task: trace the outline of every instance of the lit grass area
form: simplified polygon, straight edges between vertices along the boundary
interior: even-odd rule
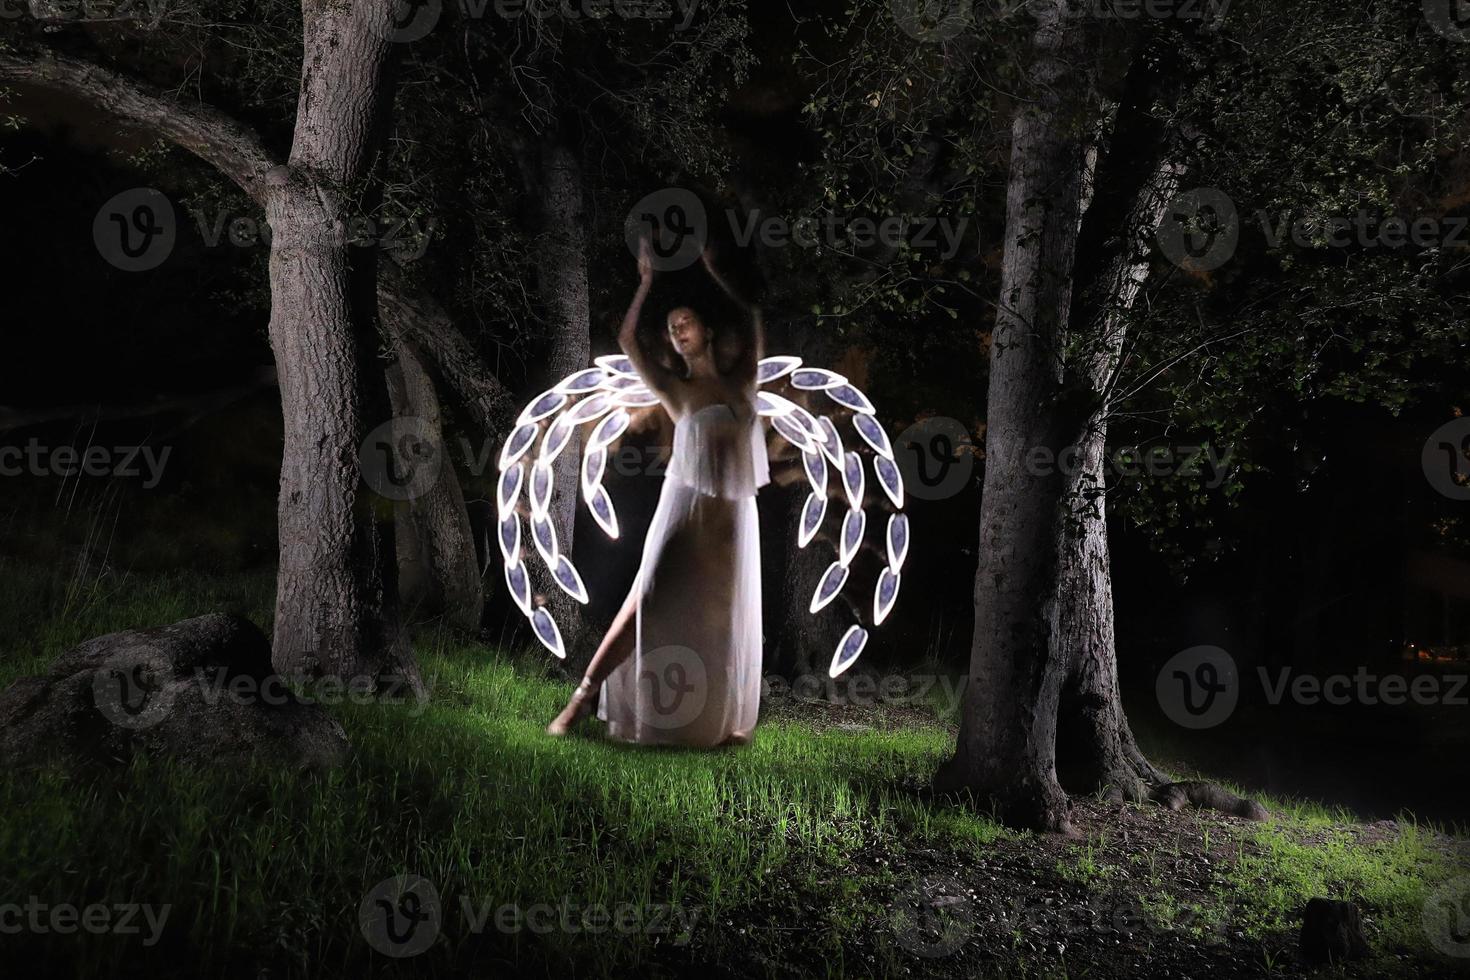
[[[400,962],[415,973],[461,973],[516,962],[520,972],[623,974],[643,963],[715,962],[733,945],[790,942],[776,931],[757,938],[724,926],[750,916],[803,922],[813,956],[840,958],[842,938],[864,924],[847,918],[843,898],[862,884],[849,855],[924,845],[969,850],[995,838],[1000,830],[981,816],[925,804],[910,787],[922,782],[948,746],[938,727],[820,734],[788,720],[762,726],[756,745],[738,752],[638,751],[592,738],[547,739],[542,730],[569,690],[533,660],[508,657],[477,645],[430,637],[417,648],[430,700],[422,705],[345,705],[335,709],[355,749],[349,764],[323,777],[259,768],[193,771],[161,760],[138,759],[125,771],[7,775],[0,789],[0,878],[5,896],[34,896],[46,903],[171,906],[160,940],[145,947],[146,936],[32,933],[6,939],[39,955],[47,972],[93,976],[143,973],[250,974],[261,964],[292,975],[340,975],[393,967],[394,961],[373,951],[358,925],[359,906],[375,884],[400,874],[422,875],[436,886],[443,905],[441,938],[429,951]],[[78,638],[128,626],[167,622],[205,611],[239,585],[195,579],[125,583],[101,606],[34,633],[37,653],[6,662],[7,676],[31,670]],[[629,935],[497,930],[493,919],[477,929],[474,915],[505,906],[563,906],[624,914],[639,930]]]
[[[637,750],[588,737],[551,740],[541,731],[571,690],[541,653],[502,652],[444,634],[425,633],[416,642],[427,703],[334,706],[354,748],[348,764],[321,776],[261,767],[190,768],[162,759],[136,759],[124,769],[6,773],[0,777],[0,904],[143,905],[169,913],[156,938],[142,914],[132,935],[27,929],[4,936],[3,948],[34,958],[33,974],[49,976],[725,976],[724,963],[747,975],[917,973],[940,976],[973,974],[967,953],[922,960],[895,946],[888,902],[920,872],[937,868],[965,877],[977,858],[1036,856],[1040,861],[976,886],[981,909],[1018,897],[1036,880],[1111,889],[1130,871],[1141,906],[1158,920],[1188,920],[1188,927],[1155,930],[1151,942],[1170,945],[1194,928],[1242,929],[1262,951],[1262,968],[1277,960],[1302,904],[1316,894],[1355,898],[1366,911],[1380,956],[1365,976],[1437,963],[1420,920],[1426,897],[1463,870],[1438,836],[1403,819],[1395,829],[1354,824],[1350,815],[1306,802],[1267,800],[1277,820],[1261,826],[1143,808],[1160,825],[1142,842],[1146,864],[1131,866],[1108,816],[1085,843],[1007,832],[973,810],[929,800],[921,790],[953,744],[953,731],[912,711],[865,725],[837,726],[805,720],[800,704],[772,713],[748,749],[714,752]],[[225,607],[264,623],[272,593],[268,579],[226,575],[105,576],[83,593],[8,568],[0,605],[9,617],[1,682],[34,671],[74,642],[112,630],[165,623]],[[423,876],[441,899],[437,939],[425,952],[397,960],[374,948],[358,920],[381,882],[402,875]],[[1182,895],[1165,862],[1181,850],[1210,858],[1209,890]],[[1056,975],[1057,962],[992,962],[1002,972]],[[596,933],[576,924],[601,909],[610,917]],[[508,908],[549,917],[506,926]]]

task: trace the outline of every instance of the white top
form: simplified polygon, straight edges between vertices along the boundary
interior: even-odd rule
[[[770,482],[768,460],[762,427],[754,410],[743,422],[727,403],[715,403],[683,416],[675,424],[671,458],[665,478],[691,487],[704,494],[729,499],[737,499],[754,496],[759,488]]]

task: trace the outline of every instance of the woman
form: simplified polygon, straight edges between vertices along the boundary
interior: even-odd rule
[[[755,491],[770,480],[765,445],[755,406],[756,377],[762,342],[758,311],[747,306],[715,268],[712,253],[706,249],[702,259],[712,278],[743,311],[731,328],[717,332],[692,309],[683,305],[668,313],[667,329],[673,357],[666,360],[642,348],[636,328],[654,278],[647,239],[639,247],[640,286],[619,332],[619,345],[675,422],[672,453],[635,582],[567,706],[548,727],[548,734],[563,735],[596,704],[612,738],[639,743],[695,746],[744,745],[751,740],[759,705],[762,639],[759,543]]]

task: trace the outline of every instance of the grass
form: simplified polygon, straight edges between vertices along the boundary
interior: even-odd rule
[[[719,962],[739,963],[742,973],[966,972],[962,957],[918,959],[892,944],[889,906],[895,892],[925,868],[960,874],[1001,854],[1041,856],[1028,876],[1084,892],[1144,881],[1140,904],[1155,921],[1154,942],[1221,929],[1240,930],[1279,966],[1281,936],[1307,898],[1320,894],[1354,898],[1367,910],[1378,947],[1429,963],[1420,914],[1430,890],[1464,871],[1440,845],[1437,830],[1402,821],[1394,831],[1369,835],[1347,815],[1302,802],[1266,800],[1279,819],[1261,826],[1144,808],[1137,815],[1203,833],[1150,847],[1146,863],[1117,853],[1123,837],[1102,823],[1080,843],[1007,832],[973,810],[928,801],[919,789],[952,746],[952,730],[905,715],[905,724],[818,728],[790,710],[762,724],[755,745],[739,752],[639,751],[589,738],[548,740],[541,731],[569,690],[544,662],[430,632],[416,644],[430,699],[423,705],[345,705],[334,709],[355,748],[347,765],[318,777],[266,767],[192,770],[164,759],[136,758],[123,770],[7,773],[0,780],[0,901],[169,907],[159,941],[145,946],[147,936],[27,930],[5,942],[31,957],[36,974],[81,976],[596,975],[712,973]],[[246,575],[117,575],[46,579],[0,561],[0,612],[8,626],[0,682],[37,670],[63,649],[89,636],[230,607],[265,622],[270,582]],[[421,875],[436,888],[443,910],[439,940],[423,954],[397,961],[374,951],[359,928],[359,908],[379,884],[401,875]],[[628,933],[496,928],[504,907],[620,914]],[[1017,934],[1004,938],[1007,972],[1056,976],[1058,967]],[[1214,864],[1207,892],[1181,895],[1169,863],[1204,857]]]

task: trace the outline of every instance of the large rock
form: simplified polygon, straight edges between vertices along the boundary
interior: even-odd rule
[[[19,679],[0,695],[0,763],[15,767],[54,758],[125,762],[136,751],[171,755],[214,766],[256,759],[292,766],[327,768],[344,759],[349,745],[341,725],[316,704],[303,703],[273,674],[269,641],[256,625],[239,616],[212,614],[157,628],[125,631],[91,639],[58,657],[44,676]]]

